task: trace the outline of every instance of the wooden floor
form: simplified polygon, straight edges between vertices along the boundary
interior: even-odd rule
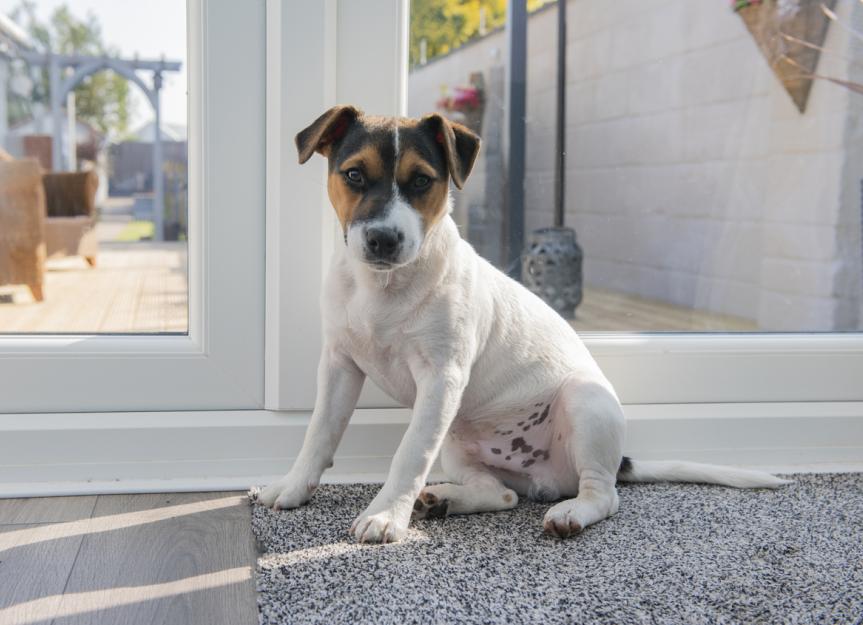
[[[257,555],[250,527],[250,509],[242,493],[193,493],[67,497],[0,500],[0,625],[57,624],[105,625],[152,624],[179,625],[240,625],[257,623],[257,610],[252,575]]]

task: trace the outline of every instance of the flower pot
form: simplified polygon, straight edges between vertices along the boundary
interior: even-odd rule
[[[576,240],[575,232],[572,228],[558,227],[549,227],[536,230],[531,233],[526,249],[522,254],[522,279],[525,286],[541,298],[566,319],[574,318],[576,308],[582,300],[582,267],[583,253]]]

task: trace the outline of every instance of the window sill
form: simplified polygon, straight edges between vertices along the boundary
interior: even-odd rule
[[[287,471],[299,449],[310,414],[261,411],[219,411],[3,415],[0,425],[0,497],[208,490],[236,490],[267,482]],[[792,470],[860,469],[863,462],[863,402],[789,402],[742,404],[660,404],[624,406],[628,417],[627,455],[648,459],[676,459]],[[333,469],[324,477],[331,482],[382,481],[410,417],[408,409],[358,409],[340,447]]]

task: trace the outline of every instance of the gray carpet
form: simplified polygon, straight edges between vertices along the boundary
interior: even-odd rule
[[[541,534],[541,520],[548,505],[525,502],[510,511],[414,522],[405,542],[389,545],[356,545],[346,529],[377,491],[376,485],[322,486],[310,504],[298,510],[276,512],[254,505],[252,523],[263,553],[258,561],[257,588],[261,623],[460,623],[607,623],[612,624],[675,623],[685,624],[792,623],[858,624],[863,622],[863,474],[793,476],[797,483],[776,491],[744,491],[711,486],[658,484],[620,485],[620,513],[573,538],[560,540]]]

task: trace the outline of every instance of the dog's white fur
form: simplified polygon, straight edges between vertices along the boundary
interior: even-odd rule
[[[424,234],[419,218],[396,191],[383,219],[406,234],[405,248],[413,251],[399,267],[382,273],[363,262],[362,235],[367,224],[350,227],[346,246],[338,246],[323,292],[324,346],[319,365],[317,401],[303,447],[290,473],[259,493],[258,502],[283,510],[307,503],[332,459],[367,376],[403,405],[413,406],[413,415],[382,489],[350,528],[360,542],[392,542],[403,538],[413,513],[443,502],[450,515],[515,507],[520,494],[549,500],[571,496],[548,509],[544,528],[565,537],[615,513],[619,507],[616,487],[624,437],[624,414],[614,390],[574,330],[544,302],[481,258],[461,236],[448,213]],[[620,479],[697,481],[745,487],[774,487],[786,482],[765,473],[689,463],[635,462]],[[527,413],[544,404],[550,416],[535,446],[541,459],[524,470],[510,458],[505,466],[499,447],[511,443]],[[443,469],[453,483],[424,487],[429,470],[440,451]]]

